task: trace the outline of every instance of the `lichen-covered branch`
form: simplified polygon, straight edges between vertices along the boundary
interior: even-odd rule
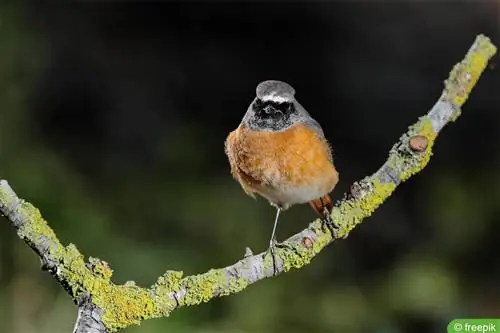
[[[12,223],[18,234],[41,258],[42,264],[65,289],[78,305],[78,317],[74,331],[79,333],[90,332],[94,333],[115,331],[148,319],[168,316],[175,308],[200,304],[216,297],[237,293],[251,284],[274,275],[272,259],[267,253],[253,255],[248,249],[243,259],[231,266],[211,270],[202,274],[184,277],[181,271],[168,271],[149,288],[140,287],[131,282],[119,286],[111,281],[112,271],[106,262],[91,257],[86,262],[83,256],[73,244],[63,245],[35,207],[31,204],[19,198],[5,180],[0,180],[0,212]],[[354,183],[350,192],[336,204],[331,216],[339,228],[338,237],[346,237],[351,230],[374,212],[393,192],[397,186],[426,166],[432,154],[432,148],[438,134],[446,124],[457,119],[466,100],[490,59],[496,52],[496,48],[486,36],[479,35],[464,59],[454,67],[445,83],[444,91],[432,109],[412,126],[408,130],[391,149],[387,161],[372,175]],[[302,267],[307,264],[326,246],[334,241],[331,234],[323,229],[320,220],[315,220],[305,229],[282,243],[276,251],[278,274]]]

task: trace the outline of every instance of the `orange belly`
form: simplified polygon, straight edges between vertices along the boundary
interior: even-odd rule
[[[306,203],[319,198],[331,192],[338,181],[338,174],[330,158],[330,148],[325,139],[319,136],[305,125],[298,124],[285,131],[281,132],[261,132],[251,131],[242,124],[234,131],[230,133],[226,141],[226,152],[228,156],[233,176],[237,179],[247,194],[254,196],[255,192],[272,203],[285,209],[294,204]]]

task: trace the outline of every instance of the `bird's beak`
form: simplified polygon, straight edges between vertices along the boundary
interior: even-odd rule
[[[274,108],[272,106],[268,105],[267,106],[263,108],[263,111],[267,114],[271,114],[273,112]]]

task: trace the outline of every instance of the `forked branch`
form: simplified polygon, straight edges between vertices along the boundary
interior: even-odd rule
[[[66,290],[78,306],[78,317],[74,331],[80,333],[94,333],[115,331],[151,318],[165,317],[179,307],[196,305],[214,298],[236,293],[259,280],[274,276],[272,258],[264,253],[253,255],[249,250],[243,259],[228,267],[211,270],[202,274],[183,277],[182,271],[168,271],[149,288],[140,287],[131,282],[121,285],[111,282],[112,270],[106,262],[91,257],[86,262],[83,256],[73,244],[63,245],[35,207],[17,196],[6,180],[0,180],[0,211],[11,223],[19,236],[41,257],[42,265]],[[331,217],[339,225],[339,237],[346,237],[351,230],[369,216],[392,194],[396,187],[426,166],[432,154],[432,148],[438,135],[445,125],[457,119],[464,104],[490,59],[496,52],[496,48],[486,36],[479,35],[463,60],[454,67],[445,83],[444,91],[432,109],[414,124],[408,130],[391,149],[387,161],[372,175],[354,183],[350,192],[336,204]],[[334,241],[330,233],[322,228],[320,220],[310,222],[308,227],[285,241],[277,251],[277,271],[281,273],[300,268],[307,264],[326,246]]]

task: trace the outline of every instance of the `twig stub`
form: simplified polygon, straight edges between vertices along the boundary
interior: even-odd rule
[[[409,141],[409,145],[411,149],[418,152],[424,152],[428,145],[428,138],[422,135],[415,135],[417,136],[413,136]]]

